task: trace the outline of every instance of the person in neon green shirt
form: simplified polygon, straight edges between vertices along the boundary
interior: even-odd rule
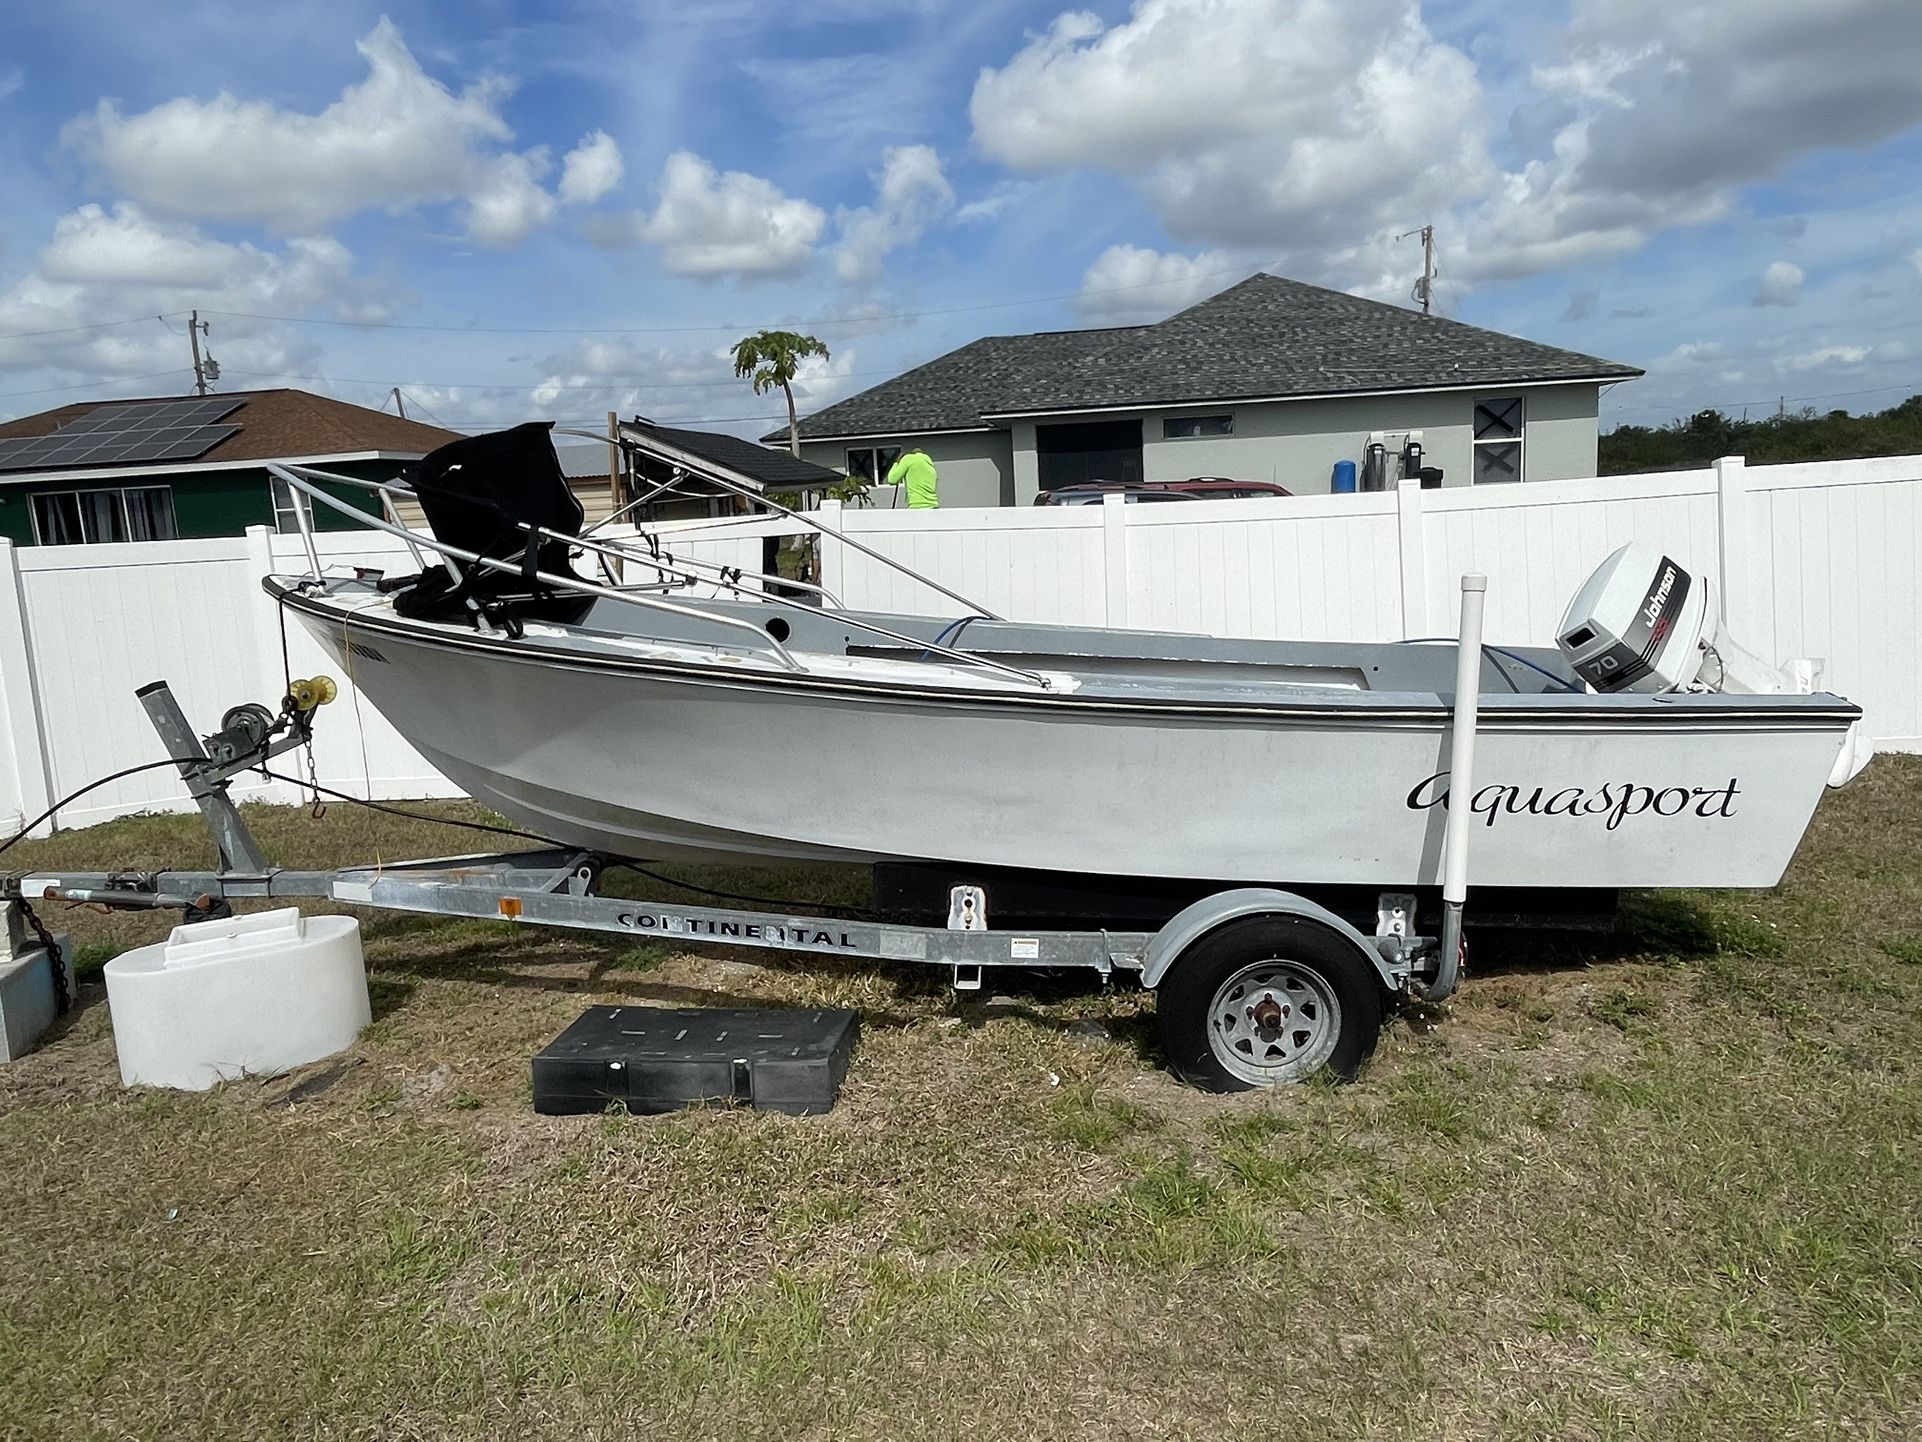
[[[922,448],[914,447],[904,452],[887,473],[886,480],[889,485],[904,485],[908,508],[938,508],[937,469]]]

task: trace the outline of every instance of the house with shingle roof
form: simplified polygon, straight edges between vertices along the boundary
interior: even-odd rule
[[[294,388],[199,395],[82,402],[0,423],[0,536],[22,546],[238,536],[254,525],[296,530],[292,496],[264,467],[274,461],[304,464],[366,481],[390,481],[426,453],[458,437],[455,432]],[[316,505],[312,511],[318,529],[347,529],[349,520],[330,508]],[[374,504],[372,495],[353,486],[329,487],[358,507]]]
[[[905,446],[921,446],[938,466],[943,506],[1028,505],[1043,491],[1088,480],[1161,481],[1213,476],[1277,483],[1298,494],[1329,491],[1336,462],[1351,461],[1366,472],[1371,441],[1380,445],[1381,482],[1394,485],[1405,465],[1429,472],[1423,483],[1457,485],[1558,479],[1596,474],[1600,389],[1644,374],[1640,369],[1333,290],[1262,273],[1155,324],[983,338],[809,416],[800,423],[804,458],[856,475],[880,477]]]

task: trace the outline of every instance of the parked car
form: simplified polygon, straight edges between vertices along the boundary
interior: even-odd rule
[[[1100,504],[1111,494],[1120,495],[1126,503],[1233,498],[1289,496],[1292,492],[1277,484],[1217,477],[1196,477],[1181,481],[1149,482],[1090,481],[1042,491],[1035,498],[1035,505],[1067,505]]]

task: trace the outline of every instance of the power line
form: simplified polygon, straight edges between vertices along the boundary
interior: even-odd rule
[[[102,377],[67,385],[55,386],[0,394],[0,399],[47,394],[64,391],[78,390],[137,381],[157,379],[161,377],[191,373],[189,368],[181,367],[173,369],[138,375]]]
[[[592,391],[613,388],[640,390],[695,389],[726,386],[735,383],[732,376],[702,381],[672,382],[639,381],[620,377],[603,378],[591,384],[564,385],[482,382],[460,383],[424,380],[403,381],[396,384],[406,388],[507,390],[530,391],[549,389],[560,391]],[[226,374],[253,379],[289,380],[333,384],[358,384],[388,386],[395,384],[383,379],[251,372],[235,370]],[[881,370],[833,376],[836,380],[898,375],[899,370]]]
[[[420,331],[471,334],[544,335],[628,335],[725,333],[753,328],[738,322],[691,326],[657,327],[528,327],[462,326],[401,322],[365,322],[317,317],[298,317],[261,313],[208,310],[207,315],[307,325],[322,325],[367,331],[376,330]],[[1159,280],[1079,291],[1074,293],[905,312],[814,317],[789,323],[804,326],[864,325],[1064,302],[1087,297],[1169,287],[1174,282]],[[1184,281],[1197,281],[1250,273],[1245,265],[1183,277]]]
[[[1894,384],[1848,391],[1795,397],[1779,396],[1774,399],[1778,406],[1883,393],[1899,390],[1911,390],[1922,394],[1922,385],[1915,382],[1902,382]],[[1695,408],[1698,412],[1702,410],[1732,411],[1746,407],[1767,406],[1769,399],[1737,402],[1697,403]],[[1618,409],[1628,409],[1626,402],[1616,402]]]
[[[0,341],[59,335],[142,323],[151,318],[166,320],[169,316],[177,318],[188,312],[172,312],[158,317],[141,316],[120,320],[103,321],[56,328],[0,334]]]

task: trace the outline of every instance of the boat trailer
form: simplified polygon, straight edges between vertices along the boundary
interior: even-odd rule
[[[1090,969],[1105,980],[1124,972],[1157,993],[1158,1028],[1168,1063],[1182,1077],[1211,1091],[1289,1084],[1324,1069],[1347,1078],[1372,1054],[1386,1004],[1447,998],[1459,982],[1469,810],[1450,811],[1445,843],[1441,936],[1418,935],[1413,893],[1381,892],[1373,936],[1308,897],[1273,887],[1235,887],[1194,900],[1153,932],[1104,929],[999,928],[991,924],[992,898],[982,884],[954,884],[945,925],[667,903],[602,894],[602,876],[628,859],[567,847],[389,862],[319,871],[278,868],[255,839],[228,793],[231,780],[310,740],[314,712],[334,696],[334,682],[292,681],[278,711],[254,703],[228,710],[218,731],[202,740],[163,681],[137,693],[216,843],[220,865],[214,870],[0,873],[0,891],[17,957],[29,927],[48,954],[54,996],[66,1002],[65,968],[52,960],[54,943],[31,909],[39,901],[98,905],[117,910],[179,910],[187,922],[228,916],[235,901],[308,899],[382,910],[563,928],[647,939],[944,967],[958,991],[979,990],[994,969]],[[1465,576],[1452,764],[1465,785],[1473,763],[1483,580]]]

